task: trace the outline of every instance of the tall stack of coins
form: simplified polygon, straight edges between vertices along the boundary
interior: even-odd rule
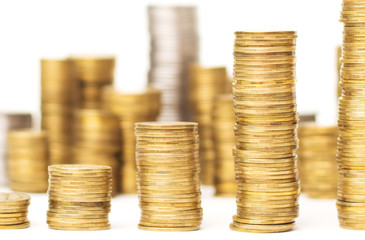
[[[235,169],[234,160],[232,152],[232,148],[235,144],[234,126],[235,120],[235,115],[233,105],[233,100],[231,94],[219,95],[214,100],[213,111],[212,115],[213,119],[212,125],[213,129],[215,155],[214,172],[214,178],[215,196],[235,196],[237,191],[237,185],[235,179]]]
[[[312,198],[336,198],[337,190],[337,171],[336,154],[337,148],[338,126],[322,126],[311,123],[306,124],[300,124],[298,135],[299,135],[299,146],[298,157],[299,173],[301,184],[301,190],[305,191],[306,195]]]
[[[115,57],[80,56],[78,57],[76,56],[71,58],[73,62],[75,71],[75,76],[77,84],[77,97],[76,104],[78,108],[98,109],[102,108],[102,91],[103,87],[109,85],[113,84],[114,77]]]
[[[72,145],[72,127],[75,87],[75,83],[73,77],[72,62],[68,60],[43,59],[41,62],[41,94],[42,92],[41,101],[41,126],[47,133],[49,143],[50,153],[49,164],[57,164],[68,163],[71,161]]]
[[[199,42],[197,30],[197,16],[195,7],[184,7],[150,6],[148,10],[150,41],[150,60],[149,83],[154,87],[162,90],[162,106],[159,121],[175,121],[187,118],[187,94],[186,71],[191,62],[198,62]]]
[[[80,109],[75,114],[75,134],[73,156],[73,162],[79,164],[90,164],[103,165],[112,167],[113,175],[113,193],[118,193],[119,173],[120,136],[119,121],[117,117],[105,110],[95,109]]]
[[[295,80],[295,62],[296,32],[292,31],[281,31],[279,32],[235,32],[236,38],[234,48],[234,83],[233,88],[236,119],[235,131],[236,139],[236,145],[234,149],[236,178],[238,186],[237,199],[237,214],[233,218],[231,229],[239,231],[252,232],[279,232],[292,230],[295,219],[298,215],[298,208],[299,184],[296,166],[296,151],[298,143],[297,132],[298,116],[296,111]]]
[[[341,80],[342,94],[339,100],[339,121],[338,119],[339,131],[337,157],[339,177],[338,179],[337,202],[339,222],[341,227],[351,229],[365,230],[365,188],[362,187],[365,183],[365,164],[364,160],[365,156],[365,106],[364,102],[365,98],[365,63],[364,56],[365,52],[364,48],[365,44],[365,18],[364,16],[365,2],[362,1],[344,0],[342,6],[341,20],[344,24],[341,66]]]
[[[199,148],[198,123],[181,122],[161,123],[146,122],[146,123],[136,123],[136,153],[138,188],[139,201],[141,210],[141,218],[138,226],[140,229],[156,231],[184,231],[199,230],[202,218],[200,182],[199,175],[200,168],[198,152]]]
[[[134,131],[134,125],[136,122],[155,121],[159,113],[160,105],[160,92],[153,89],[149,89],[142,93],[137,94],[121,93],[110,88],[106,88],[104,94],[105,108],[117,116],[119,120],[120,134],[121,138],[120,175],[120,180],[119,185],[121,193],[137,193],[136,176],[135,151],[135,144],[136,146]]]
[[[49,188],[48,192],[49,196],[49,209],[47,213],[47,221],[49,228],[61,230],[102,230],[110,228],[108,216],[111,207],[112,181],[112,170],[110,166],[92,165],[64,164],[62,165],[55,165],[49,166]]]
[[[28,208],[30,204],[30,196],[22,193],[0,193],[0,229],[18,229],[27,228],[31,225],[27,218]]]
[[[215,155],[213,138],[212,119],[213,101],[215,96],[226,92],[227,81],[227,75],[225,67],[207,68],[196,65],[190,67],[189,76],[189,95],[190,105],[192,112],[192,119],[199,124],[200,147],[201,175],[202,183],[208,185],[212,185],[214,181],[214,163]]]
[[[26,130],[18,130],[10,131],[8,135],[8,160],[7,165],[9,180],[9,185],[12,190],[22,192],[32,192],[37,193],[46,192],[48,188],[48,174],[47,170],[48,164],[48,147],[46,133],[28,129]]]

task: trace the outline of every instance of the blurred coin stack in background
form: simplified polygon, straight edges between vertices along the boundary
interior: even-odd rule
[[[199,158],[199,146],[198,123],[181,122],[161,123],[146,122],[146,123],[136,123],[136,151],[137,173],[139,203],[141,210],[141,218],[138,226],[140,229],[156,231],[184,231],[199,230],[202,218],[201,197],[199,173],[200,169]]]
[[[232,197],[236,196],[237,188],[235,177],[235,168],[232,150],[235,144],[234,126],[235,122],[235,115],[233,105],[232,93],[225,95],[220,95],[214,98],[214,102],[212,115],[213,117],[212,124],[215,154],[214,171],[214,178],[215,196],[223,196]]]
[[[341,80],[342,94],[339,100],[339,115],[338,119],[339,131],[339,135],[337,148],[338,178],[337,202],[339,222],[341,227],[349,229],[365,230],[365,187],[364,189],[365,182],[365,108],[365,48],[365,2],[361,1],[343,0],[341,16],[341,20],[344,24],[341,65]]]
[[[236,32],[234,51],[234,83],[233,88],[236,123],[235,127],[236,145],[234,149],[236,178],[238,186],[237,197],[237,213],[233,218],[231,229],[238,231],[253,232],[281,232],[291,230],[294,226],[298,211],[299,182],[296,165],[297,159],[296,150],[298,146],[297,132],[298,118],[296,107],[295,85],[296,81],[295,72],[295,64],[296,32],[292,31],[283,31],[281,32]]]
[[[45,132],[41,132],[27,129],[28,130],[14,130],[9,132],[8,137],[8,159],[7,166],[9,178],[9,187],[14,191],[39,193],[46,192],[48,188],[48,156],[49,158],[47,138]]]
[[[119,123],[121,141],[120,172],[120,180],[119,185],[121,193],[137,193],[136,178],[135,149],[136,143],[135,141],[134,126],[136,122],[156,121],[160,108],[160,91],[153,89],[149,89],[142,93],[136,94],[118,92],[111,88],[106,88],[104,91],[104,100],[105,108],[118,117]]]
[[[30,196],[22,193],[0,193],[0,229],[18,229],[27,228],[31,225],[27,218],[28,211],[28,207],[30,204]]]
[[[213,185],[214,179],[214,163],[215,155],[213,137],[212,119],[213,101],[215,96],[226,92],[227,82],[228,81],[225,67],[209,68],[202,67],[197,65],[194,65],[189,68],[188,91],[190,106],[193,121],[199,123],[200,148],[201,176],[202,184],[209,185]]]
[[[49,228],[61,230],[102,230],[110,228],[109,219],[109,214],[111,205],[112,183],[112,170],[110,166],[92,165],[68,164],[56,165],[49,166],[49,209],[47,212],[47,221]]]
[[[50,153],[49,164],[53,164],[70,163],[72,155],[72,137],[73,117],[73,113],[75,94],[75,84],[73,76],[72,63],[70,60],[65,59],[61,60],[51,59],[43,59],[41,62],[41,125],[42,129],[46,131],[49,143],[49,149]]]
[[[149,83],[154,87],[162,90],[162,106],[160,115],[158,121],[176,121],[188,118],[187,79],[187,69],[191,63],[198,62],[199,42],[197,30],[197,16],[195,7],[178,7],[156,6],[150,6],[148,10],[150,41],[150,60]]]
[[[74,122],[75,126],[73,156],[73,163],[80,164],[90,164],[103,165],[112,167],[113,177],[113,192],[115,195],[118,191],[119,179],[119,170],[120,138],[119,122],[118,118],[106,110],[98,109],[80,109],[75,112],[75,118]]]
[[[337,148],[338,126],[322,126],[311,123],[306,124],[300,124],[298,133],[299,139],[298,162],[301,185],[301,190],[305,192],[308,197],[315,198],[322,198],[327,199],[336,198],[337,190],[337,169],[336,156]]]
[[[32,118],[31,114],[27,113],[0,113],[0,186],[5,186],[8,182],[7,177],[8,177],[6,161],[7,157],[7,136],[8,132],[12,130],[25,129],[32,128]]]

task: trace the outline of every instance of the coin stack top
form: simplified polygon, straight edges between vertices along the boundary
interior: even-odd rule
[[[200,205],[201,197],[199,173],[200,169],[198,151],[198,127],[197,123],[183,122],[172,122],[160,123],[146,122],[144,123],[136,123],[136,150],[137,176],[139,203],[141,210],[141,217],[138,227],[141,229],[155,231],[184,231],[199,230],[202,218],[202,209]]]
[[[18,229],[27,228],[31,225],[27,218],[28,208],[30,204],[30,196],[22,193],[0,193],[0,229]]]

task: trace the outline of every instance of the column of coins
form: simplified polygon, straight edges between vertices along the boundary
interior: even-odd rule
[[[65,164],[61,165],[55,165],[49,166],[49,188],[48,192],[49,198],[49,209],[47,212],[47,221],[49,228],[61,230],[102,230],[109,229],[110,225],[108,216],[110,211],[112,192],[112,169],[108,166],[94,165]]]
[[[184,231],[199,230],[202,218],[201,197],[199,173],[200,169],[198,151],[199,151],[198,140],[198,123],[183,122],[159,123],[147,122],[145,123],[136,123],[136,137],[137,139],[136,148],[137,176],[139,203],[141,210],[141,217],[138,227],[143,230],[160,231]]]
[[[327,199],[336,198],[337,190],[337,169],[336,156],[337,148],[338,126],[323,126],[312,123],[307,123],[305,124],[300,124],[298,133],[299,139],[298,162],[301,185],[301,190],[305,192],[306,195],[312,198],[323,198]]]
[[[13,130],[8,133],[8,148],[7,150],[8,154],[7,167],[9,179],[9,186],[13,191],[41,193],[47,191],[48,187],[48,170],[47,172],[49,154],[48,153],[48,148],[47,137],[45,132],[27,129],[25,130]]]
[[[111,56],[75,56],[70,58],[73,62],[75,74],[77,85],[76,89],[77,93],[76,106],[79,108],[98,109],[102,108],[102,91],[103,87],[113,84],[114,78],[115,58]]]
[[[135,149],[136,144],[135,141],[134,126],[136,122],[156,121],[160,107],[160,91],[153,89],[149,89],[144,92],[136,94],[119,92],[111,88],[106,88],[104,91],[104,98],[105,108],[118,117],[119,123],[121,141],[120,170],[120,180],[119,185],[121,193],[137,193],[136,176]]]
[[[238,231],[251,232],[281,232],[291,230],[294,226],[298,211],[299,182],[296,165],[297,157],[296,151],[298,143],[297,134],[298,116],[296,111],[295,80],[295,62],[296,32],[292,31],[279,31],[277,32],[236,32],[234,48],[234,80],[233,89],[236,120],[235,129],[236,145],[234,149],[236,180],[238,185],[237,198],[237,213],[233,218],[231,229]]]
[[[10,130],[27,129],[32,127],[32,118],[31,114],[27,113],[0,113],[0,186],[6,185],[8,182],[7,164],[6,166],[7,158],[7,135]]]
[[[73,163],[80,164],[89,164],[104,165],[112,167],[113,175],[113,192],[115,195],[118,191],[119,175],[119,169],[120,139],[119,121],[117,117],[106,110],[98,109],[80,109],[76,111],[74,124],[75,124],[73,159]]]
[[[365,32],[365,2],[361,1],[343,0],[341,16],[341,20],[344,24],[341,65],[341,81],[342,93],[339,99],[339,114],[338,118],[339,134],[337,149],[338,177],[337,202],[338,215],[340,226],[348,229],[365,230],[365,188],[362,187],[365,183],[365,164],[364,160],[365,156],[365,106],[364,102],[365,98],[365,62],[364,58]]]
[[[215,155],[213,138],[212,119],[213,101],[215,96],[226,92],[227,81],[228,81],[225,67],[208,68],[197,65],[194,65],[189,68],[188,92],[193,121],[199,124],[200,147],[201,175],[202,183],[208,185],[213,185],[214,179],[214,163]]]
[[[21,193],[0,193],[0,229],[20,229],[27,228],[31,225],[27,218],[28,211],[28,207],[30,204],[30,198],[27,194]]]
[[[186,75],[187,68],[191,63],[198,62],[199,44],[197,29],[197,19],[196,8],[187,6],[182,7],[170,6],[150,6],[148,9],[149,31],[150,37],[150,59],[149,82],[152,86],[162,91],[162,107],[158,121],[174,121],[181,120],[188,117],[187,112],[188,107]]]
[[[75,87],[73,76],[72,63],[70,60],[64,59],[41,59],[41,128],[47,132],[50,152],[49,164],[55,164],[70,163],[72,151],[72,128]]]
[[[231,94],[219,95],[214,99],[213,112],[212,111],[213,121],[212,125],[214,140],[215,157],[214,170],[214,178],[215,196],[223,196],[232,197],[236,196],[237,186],[235,179],[235,165],[232,152],[232,148],[235,144],[234,126],[235,122],[235,115],[233,107],[233,100]]]

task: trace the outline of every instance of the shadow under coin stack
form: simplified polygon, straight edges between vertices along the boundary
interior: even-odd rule
[[[72,70],[72,62],[68,60],[43,59],[41,62],[41,123],[42,130],[46,130],[48,139],[50,156],[49,160],[49,164],[57,164],[70,163],[72,151],[72,125],[75,88]]]
[[[9,187],[14,191],[39,193],[46,192],[48,188],[48,173],[47,169],[48,165],[48,156],[49,158],[47,139],[45,132],[41,132],[29,129],[27,130],[18,130],[10,131],[8,135],[8,163]]]
[[[298,118],[296,110],[295,84],[296,80],[295,73],[295,61],[296,31],[282,31],[280,32],[236,32],[234,51],[234,83],[233,88],[236,123],[235,127],[236,145],[234,149],[236,178],[238,186],[237,199],[237,214],[233,218],[231,229],[238,231],[251,232],[281,232],[293,229],[298,212],[299,183],[296,164],[297,158],[296,150],[298,145],[297,132]]]
[[[212,117],[213,103],[214,97],[220,94],[226,93],[227,81],[228,81],[225,67],[209,68],[202,67],[197,65],[193,65],[189,69],[188,93],[193,121],[199,123],[200,148],[201,176],[202,184],[209,185],[213,185],[214,181],[214,165],[215,155],[213,138]]]
[[[299,173],[301,184],[301,188],[309,198],[320,198],[327,199],[336,198],[337,192],[337,171],[336,154],[337,148],[338,126],[322,126],[308,123],[306,124],[300,124],[298,133],[299,139],[298,161],[299,169]]]
[[[47,213],[47,221],[49,228],[61,230],[104,230],[110,228],[109,220],[108,216],[110,211],[112,192],[112,170],[110,166],[89,165],[66,164],[62,165],[55,165],[49,166],[49,188],[48,192],[49,196],[49,209]]]
[[[149,82],[153,88],[161,89],[162,93],[162,106],[158,121],[176,121],[188,118],[187,114],[188,108],[186,72],[188,66],[192,63],[198,62],[199,44],[197,29],[196,7],[177,7],[155,6],[149,6],[148,10],[150,41],[150,61]]]
[[[0,229],[18,229],[27,228],[31,225],[27,218],[28,211],[28,207],[30,204],[30,196],[22,193],[0,193]]]
[[[141,218],[138,227],[143,230],[160,231],[190,231],[199,229],[202,219],[201,196],[199,174],[200,169],[199,164],[199,147],[198,124],[185,122],[159,123],[136,123],[136,133],[137,145],[136,154],[139,204],[141,209]]]
[[[365,160],[365,56],[365,1],[343,0],[341,16],[341,20],[344,24],[341,66],[341,80],[342,94],[339,100],[339,135],[337,149],[338,177],[337,202],[338,214],[340,226],[348,229],[365,230]]]
[[[235,120],[235,115],[233,105],[233,101],[231,93],[226,95],[219,95],[214,100],[213,115],[213,125],[212,123],[214,140],[215,157],[214,170],[214,178],[215,196],[221,196],[232,197],[236,196],[237,190],[237,185],[235,179],[235,169],[234,160],[232,152],[232,148],[235,144],[234,126]]]
[[[135,151],[136,143],[134,131],[134,126],[136,122],[155,121],[158,115],[160,107],[160,91],[152,89],[149,89],[145,92],[137,94],[120,93],[111,88],[107,88],[104,92],[105,109],[107,109],[119,118],[120,134],[121,138],[121,142],[120,173],[119,171],[120,179],[119,185],[121,193],[137,193],[136,176],[136,172]]]

